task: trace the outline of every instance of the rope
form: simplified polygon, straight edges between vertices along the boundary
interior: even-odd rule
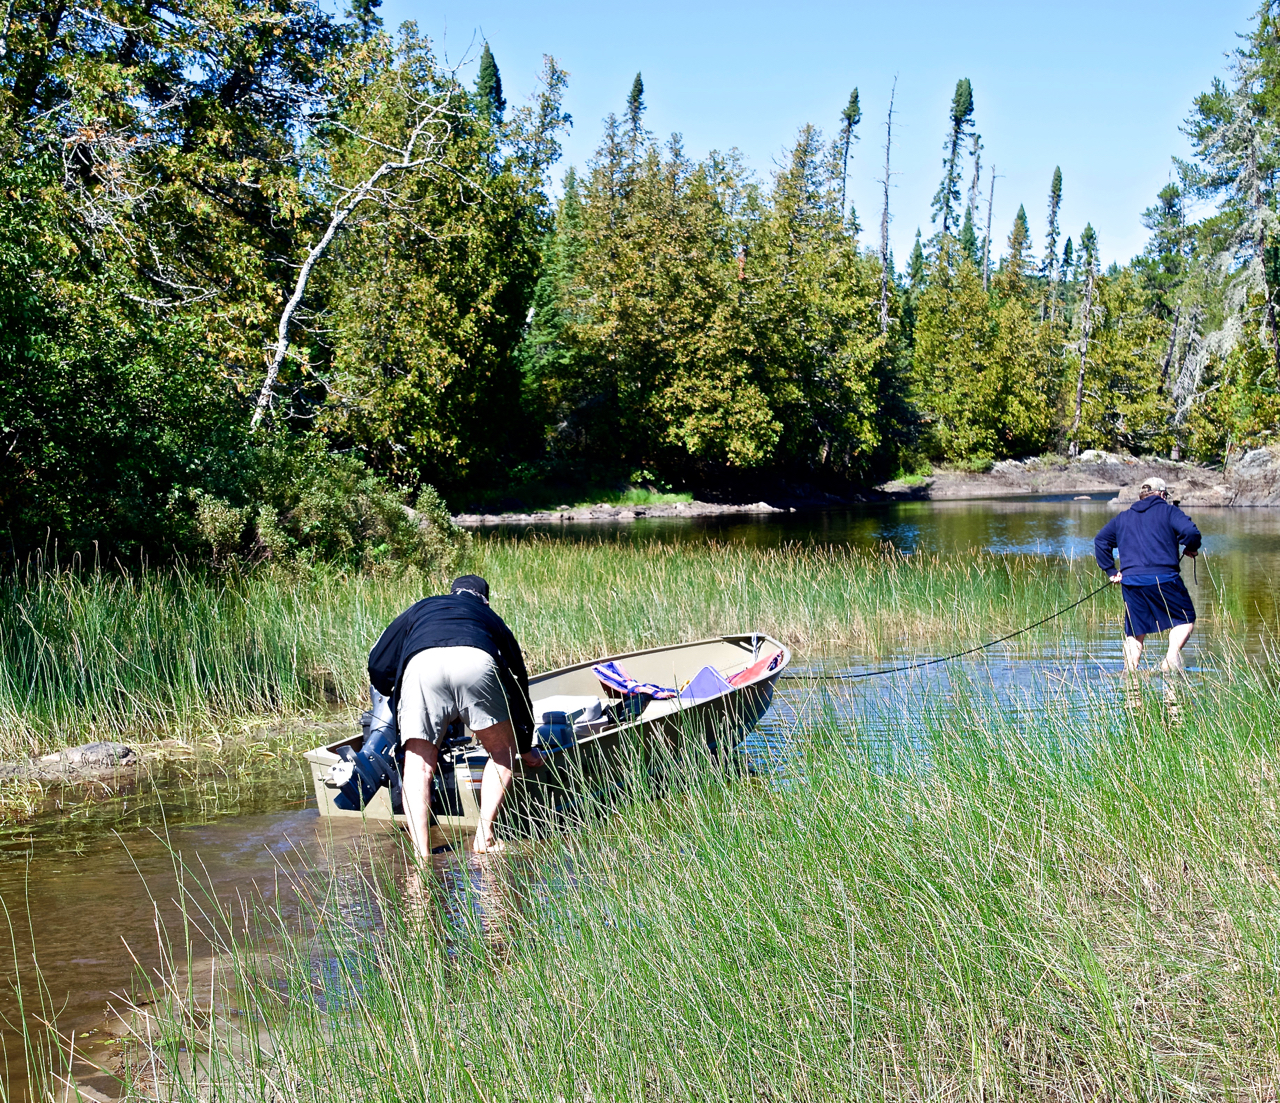
[[[1060,617],[1113,585],[1109,579],[1104,584],[1073,603],[1044,618],[997,639],[953,654],[928,660],[922,660],[897,666],[852,674],[839,674],[830,676],[832,680],[849,681],[917,669],[947,662],[986,650]],[[806,677],[798,675],[788,675],[789,678]],[[811,677],[829,677],[815,675]]]

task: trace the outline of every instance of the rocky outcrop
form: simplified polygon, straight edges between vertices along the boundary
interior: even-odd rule
[[[603,502],[597,505],[575,507],[561,506],[554,510],[517,513],[461,514],[454,516],[454,522],[465,527],[513,524],[549,524],[571,522],[630,522],[642,517],[658,518],[665,517],[687,518],[733,514],[755,514],[788,512],[783,508],[761,501],[748,504],[727,504],[693,501],[686,503],[634,506],[625,505],[615,506]]]
[[[879,488],[891,497],[900,499],[955,500],[1024,495],[1065,495],[1094,498],[1106,497],[1119,507],[1136,500],[1142,481],[1156,475],[1167,482],[1172,499],[1187,507],[1261,506],[1280,505],[1280,450],[1267,448],[1249,451],[1224,471],[1197,464],[1172,461],[1157,457],[1133,457],[1089,449],[1073,460],[1060,458],[999,461],[985,474],[942,470],[914,487],[892,482]]]
[[[26,761],[0,762],[0,780],[21,780],[41,782],[59,782],[87,780],[132,769],[140,763],[140,756],[134,747],[120,743],[98,741],[70,748]]]

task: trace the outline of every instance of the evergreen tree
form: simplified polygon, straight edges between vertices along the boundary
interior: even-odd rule
[[[962,253],[972,261],[976,266],[980,264],[979,244],[974,225],[972,208],[966,207],[964,221],[959,238],[959,242]]]
[[[350,14],[357,24],[359,40],[366,43],[382,28],[383,22],[381,18],[377,13],[377,9],[381,6],[382,0],[352,0]]]
[[[1042,311],[1042,318],[1054,319],[1056,312],[1056,292],[1059,275],[1057,248],[1059,229],[1059,213],[1062,195],[1062,176],[1060,167],[1055,167],[1049,194],[1046,245],[1046,249],[1040,272],[1045,280],[1047,305]]]
[[[627,99],[626,110],[626,117],[631,144],[633,149],[641,144],[644,133],[642,129],[642,117],[645,110],[644,98],[644,85],[642,80],[641,73],[637,72]]]
[[[951,126],[945,143],[944,176],[932,203],[934,213],[933,221],[942,220],[941,232],[944,236],[954,232],[954,209],[961,199],[959,187],[960,175],[959,159],[963,141],[971,132],[974,110],[972,87],[968,78],[963,78],[957,82],[952,103],[950,117]]]
[[[484,42],[476,84],[476,95],[481,115],[492,122],[502,123],[506,105],[499,70],[488,43]]]
[[[917,292],[922,289],[926,276],[926,263],[921,238],[921,231],[918,227],[909,263],[908,274],[910,287],[913,292]]]
[[[1063,249],[1061,266],[1063,282],[1069,282],[1073,279],[1074,249],[1072,240],[1069,236],[1065,242]]]
[[[1095,293],[1097,289],[1097,248],[1096,233],[1088,223],[1081,235],[1081,250],[1080,265],[1083,270],[1083,281],[1082,298],[1079,317],[1079,339],[1077,345],[1079,360],[1074,396],[1074,411],[1071,424],[1067,431],[1070,456],[1076,456],[1080,450],[1080,430],[1083,418],[1083,406],[1085,394],[1085,384],[1089,363],[1090,341],[1095,323]]]
[[[1146,209],[1142,217],[1143,223],[1153,234],[1142,256],[1134,262],[1146,289],[1152,293],[1156,310],[1162,318],[1169,318],[1175,311],[1182,287],[1190,272],[1195,240],[1186,220],[1184,194],[1177,183],[1171,182],[1158,192],[1156,204]]]
[[[847,205],[846,200],[848,163],[851,141],[856,137],[855,130],[861,118],[858,89],[855,87],[851,93],[848,103],[841,113],[840,143],[841,157],[841,174],[840,197],[841,211],[845,212]]]

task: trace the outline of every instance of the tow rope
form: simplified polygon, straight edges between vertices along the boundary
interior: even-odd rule
[[[1104,584],[1071,604],[1033,623],[992,641],[938,658],[923,660],[896,666],[863,672],[828,675],[787,675],[788,680],[792,679],[820,677],[824,680],[839,680],[848,681],[922,668],[947,662],[986,650],[1060,617],[1115,584],[1108,579]]]

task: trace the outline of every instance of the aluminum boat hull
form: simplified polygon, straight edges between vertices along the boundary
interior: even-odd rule
[[[759,633],[734,635],[598,658],[530,678],[531,698],[536,701],[558,695],[606,695],[591,668],[602,661],[618,661],[638,681],[681,687],[705,666],[712,666],[728,679],[752,665],[759,658],[781,650],[782,660],[775,669],[719,695],[695,701],[651,700],[637,718],[578,737],[575,746],[550,755],[545,766],[531,770],[517,760],[515,781],[503,808],[503,820],[525,830],[563,819],[592,799],[624,787],[638,776],[662,778],[709,754],[721,757],[736,747],[770,706],[777,680],[792,660],[789,648],[771,637]],[[474,829],[478,820],[480,779],[488,757],[477,744],[440,756],[431,806],[435,823],[443,829]],[[404,816],[393,813],[388,789],[381,789],[361,812],[344,810],[333,803],[338,791],[327,782],[329,767],[339,761],[338,749],[347,745],[359,750],[363,736],[357,734],[307,752],[320,815],[403,822]]]

